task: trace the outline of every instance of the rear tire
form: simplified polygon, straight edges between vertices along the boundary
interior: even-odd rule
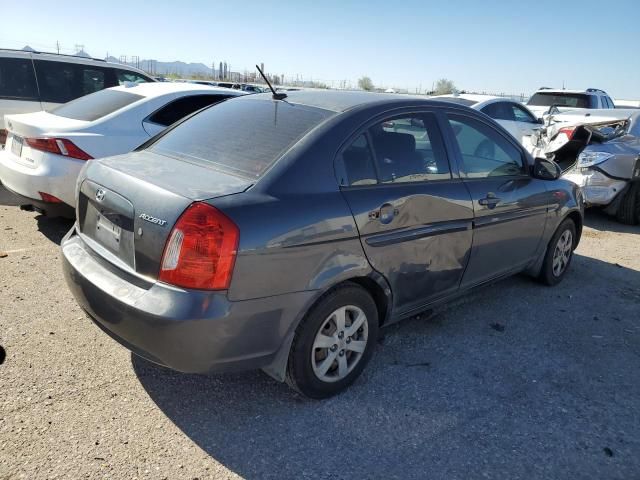
[[[636,225],[640,220],[640,182],[636,182],[631,183],[631,184],[625,193],[617,210],[616,217],[619,222],[629,225]]]
[[[326,293],[310,310],[297,328],[289,355],[287,369],[286,381],[291,387],[307,397],[318,399],[327,398],[343,391],[356,380],[370,359],[374,349],[378,332],[378,312],[374,301],[367,291],[354,283],[347,283]]]
[[[560,225],[549,242],[539,277],[539,280],[549,286],[553,286],[559,283],[563,278],[570,265],[577,239],[575,223],[570,219],[566,218]]]

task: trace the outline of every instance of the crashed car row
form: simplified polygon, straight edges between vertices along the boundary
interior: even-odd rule
[[[506,98],[467,94],[442,96],[437,98],[469,106],[490,116],[516,137],[534,157],[540,157],[555,161],[562,170],[564,178],[580,186],[587,207],[599,207],[623,223],[634,225],[640,222],[640,109],[617,109],[608,95],[603,90],[590,88],[583,91],[573,90],[557,90],[544,87],[537,91],[529,100],[526,106]]]
[[[561,112],[553,110],[545,117],[544,126],[533,134],[530,142],[532,155],[553,159],[562,169],[564,178],[573,182],[580,186],[587,206],[602,207],[605,212],[616,217],[620,222],[633,225],[640,222],[640,110],[635,109],[625,110],[620,109],[612,110],[569,111]]]

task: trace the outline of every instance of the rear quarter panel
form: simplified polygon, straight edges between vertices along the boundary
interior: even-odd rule
[[[341,143],[349,134],[345,125],[330,120],[318,127],[290,150],[248,192],[209,201],[215,206],[221,209],[238,225],[240,232],[240,243],[232,280],[228,295],[231,300],[240,300],[307,290],[325,290],[345,279],[368,275],[373,271],[364,254],[352,213],[339,189],[334,170],[333,159]]]

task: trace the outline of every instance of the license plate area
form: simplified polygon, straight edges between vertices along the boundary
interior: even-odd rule
[[[111,250],[115,252],[119,252],[122,229],[116,222],[118,222],[118,217],[114,216],[112,221],[106,216],[109,214],[99,213],[97,216],[95,236],[98,241],[109,248]]]
[[[97,253],[104,253],[99,250],[104,249],[111,255],[135,270],[134,235],[133,228],[134,210],[133,205],[124,197],[89,180],[85,180],[80,189],[78,201],[78,221],[81,234],[95,242]]]
[[[23,144],[24,143],[23,138],[15,135],[12,135],[11,142],[11,153],[17,157],[21,157],[22,154]]]

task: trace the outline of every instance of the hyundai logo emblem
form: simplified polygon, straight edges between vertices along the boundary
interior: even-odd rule
[[[98,189],[95,194],[95,199],[100,202],[101,202],[104,200],[105,196],[105,191],[102,189]]]

